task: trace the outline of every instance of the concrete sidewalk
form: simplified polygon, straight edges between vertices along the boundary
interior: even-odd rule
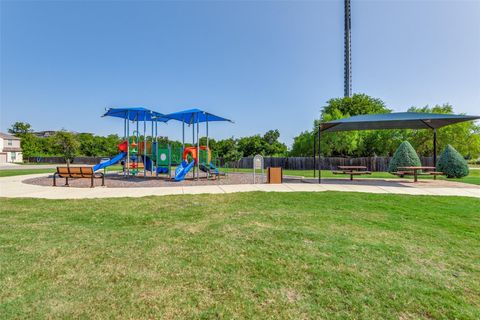
[[[39,186],[22,183],[26,179],[44,176],[46,174],[35,174],[0,178],[0,197],[24,198],[22,197],[53,199],[107,198],[114,197],[136,197],[187,194],[214,194],[257,191],[272,192],[314,192],[329,191],[395,194],[448,196],[463,196],[480,198],[480,187],[473,185],[461,188],[447,187],[436,187],[416,185],[415,187],[403,186],[360,185],[339,183],[318,184],[310,183],[285,183],[280,185],[258,184],[191,186],[161,187],[135,188],[110,188],[106,187],[86,188]]]

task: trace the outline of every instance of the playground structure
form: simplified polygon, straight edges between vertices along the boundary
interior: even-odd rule
[[[209,148],[208,123],[214,121],[232,121],[198,109],[192,109],[166,115],[141,107],[133,108],[111,108],[102,116],[110,116],[124,119],[124,139],[118,146],[120,153],[108,161],[94,166],[94,171],[99,170],[118,163],[123,160],[125,177],[134,176],[140,176],[147,177],[147,171],[158,176],[162,174],[177,181],[183,181],[188,173],[193,169],[193,178],[200,179],[200,171],[204,172],[208,178],[212,170],[218,174],[218,170],[215,165],[216,157]],[[160,144],[158,133],[158,123],[165,123],[171,120],[182,121],[182,147],[176,147],[169,144]],[[199,131],[199,126],[202,122],[206,123],[206,146],[200,146]],[[185,124],[192,127],[192,146],[185,146]],[[139,130],[140,124],[143,124],[143,133],[141,136]],[[175,175],[171,176],[173,166],[176,166]],[[150,136],[147,136],[147,126],[150,130]]]

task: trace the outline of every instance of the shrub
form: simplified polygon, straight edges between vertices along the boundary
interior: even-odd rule
[[[437,164],[437,170],[443,172],[449,178],[459,178],[467,176],[469,174],[469,170],[467,162],[458,151],[454,149],[451,145],[447,145],[440,157]]]
[[[388,172],[397,172],[399,167],[414,166],[421,166],[420,160],[416,152],[412,146],[408,141],[403,141],[399,146],[395,152],[389,164],[388,168]]]

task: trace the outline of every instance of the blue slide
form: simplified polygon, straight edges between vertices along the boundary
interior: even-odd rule
[[[183,160],[181,164],[176,168],[175,173],[175,181],[183,181],[186,175],[193,167],[195,163],[196,162],[192,161],[189,163],[185,160]]]
[[[125,152],[121,152],[121,153],[109,160],[109,161],[98,164],[93,167],[93,170],[96,171],[100,169],[102,169],[108,166],[114,165],[125,157],[126,157],[127,153]]]

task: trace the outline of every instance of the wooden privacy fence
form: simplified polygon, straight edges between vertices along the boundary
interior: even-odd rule
[[[24,161],[32,163],[40,163],[61,164],[66,163],[63,157],[55,156],[51,156],[47,157],[32,157],[24,158]],[[71,163],[74,164],[88,164],[93,165],[98,164],[103,157],[93,157],[81,156],[79,157],[75,157]]]
[[[321,162],[321,169],[330,170],[336,170],[340,166],[366,166],[369,171],[387,171],[391,157],[365,157],[353,158],[331,157],[322,157]],[[314,170],[314,161],[313,157],[264,157],[264,164],[265,168],[272,167],[282,167],[283,169],[294,170]],[[253,168],[253,157],[245,157],[236,162],[227,163],[229,167],[244,168]],[[419,157],[423,166],[433,166],[433,157]],[[318,167],[318,156],[316,159],[316,164]]]

